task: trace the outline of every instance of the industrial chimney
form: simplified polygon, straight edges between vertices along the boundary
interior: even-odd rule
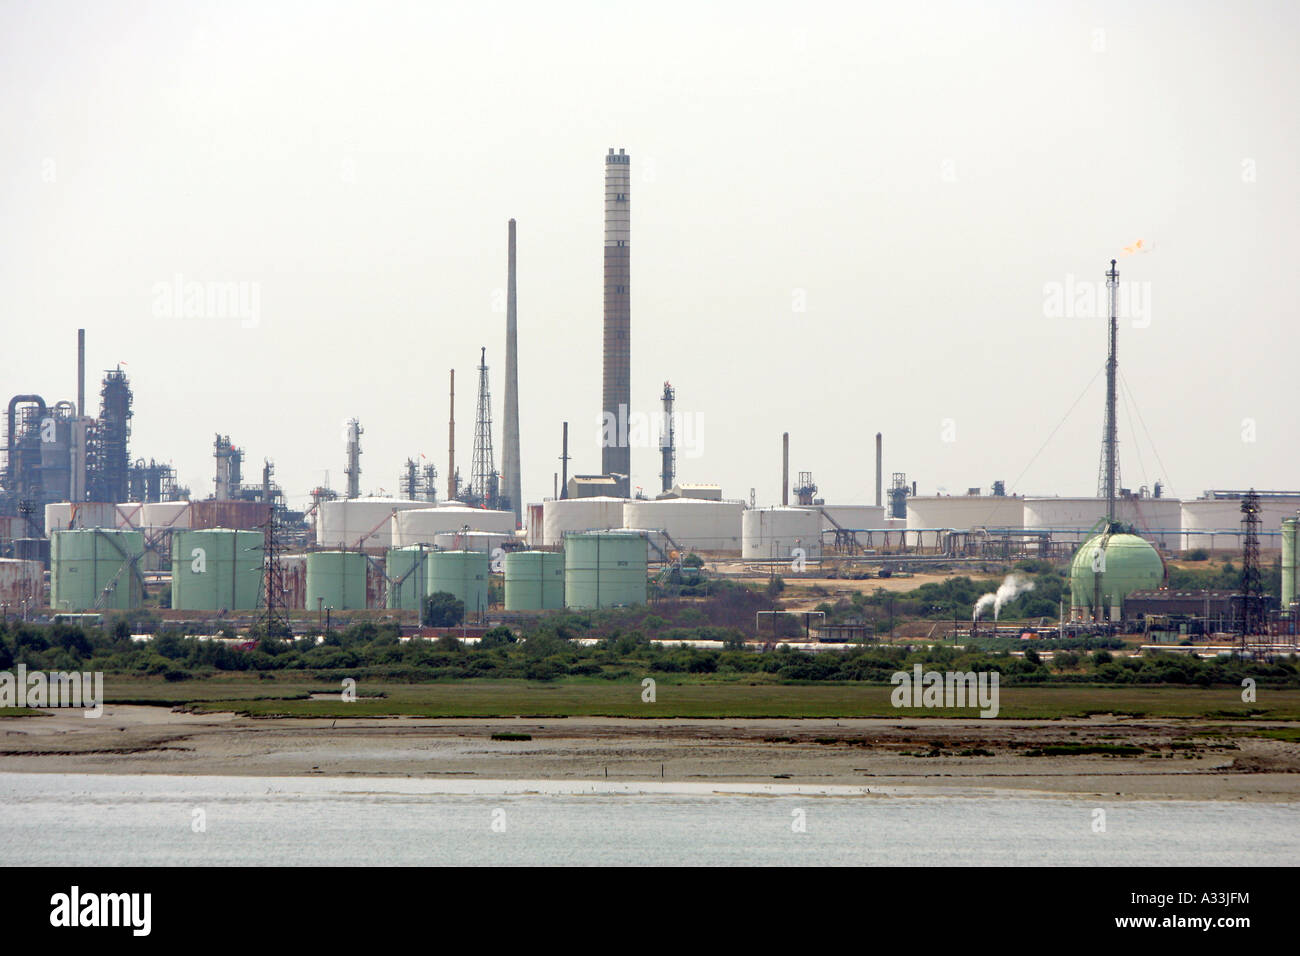
[[[86,417],[85,398],[85,328],[78,330],[78,360],[77,383],[77,416]]]
[[[559,490],[558,498],[567,498],[568,466],[569,457],[568,448],[568,421],[563,422],[562,445],[562,453],[561,457],[563,478]]]
[[[448,449],[449,459],[447,476],[448,480],[448,500],[455,500],[458,493],[455,464],[455,430],[454,407],[454,368],[450,370],[449,399],[449,445]]]
[[[882,434],[878,432],[876,435],[876,470],[875,503],[876,507],[882,507]]]
[[[517,529],[522,523],[522,509],[518,385],[516,278],[516,221],[510,218],[508,226],[508,256],[505,393],[504,404],[504,442],[502,471],[505,484],[505,493],[514,514]]]
[[[625,497],[630,493],[630,449],[628,445],[627,424],[630,408],[630,159],[621,148],[616,155],[611,147],[605,161],[604,280],[603,369],[602,423],[603,427],[602,469],[605,474],[619,476],[620,493]]]
[[[347,465],[345,472],[347,479],[347,499],[354,499],[360,497],[360,456],[361,452],[360,437],[364,432],[358,420],[354,418],[347,423]]]
[[[782,485],[782,506],[788,506],[789,502],[789,432],[784,432],[783,437]]]

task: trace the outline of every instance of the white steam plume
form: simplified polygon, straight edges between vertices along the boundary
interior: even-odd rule
[[[1020,594],[1034,589],[1034,581],[1016,573],[1012,573],[1007,576],[995,592],[986,593],[979,598],[974,607],[973,620],[978,620],[989,607],[993,608],[995,621],[998,619],[1001,609]]]

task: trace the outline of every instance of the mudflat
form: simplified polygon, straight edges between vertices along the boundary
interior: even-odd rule
[[[1056,719],[728,718],[723,719],[580,717],[556,718],[255,718],[226,713],[195,713],[154,706],[106,705],[102,718],[86,719],[80,711],[50,710],[0,721],[0,772],[26,772],[273,776],[400,776],[430,778],[656,781],[727,784],[749,782],[931,788],[935,791],[1002,790],[1126,799],[1300,801],[1300,747],[1278,722],[1100,716]]]

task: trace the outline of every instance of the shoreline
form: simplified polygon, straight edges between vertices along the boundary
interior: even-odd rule
[[[583,784],[695,788],[778,787],[870,789],[872,795],[904,789],[918,794],[992,793],[1081,798],[1300,802],[1300,743],[1239,734],[1270,726],[1239,721],[1106,717],[980,721],[946,718],[364,718],[249,718],[226,712],[197,714],[141,705],[106,705],[102,718],[86,719],[80,712],[50,711],[0,721],[0,772],[282,778],[381,779],[480,784],[531,781],[567,787]],[[528,734],[530,740],[491,740],[493,733]]]

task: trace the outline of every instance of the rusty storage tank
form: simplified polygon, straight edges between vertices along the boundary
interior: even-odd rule
[[[7,606],[7,614],[20,614],[27,609],[39,607],[44,604],[44,565],[38,561],[5,558],[0,560],[0,601]]]
[[[259,502],[232,500],[201,500],[191,502],[190,513],[190,528],[196,530],[219,528],[245,530],[259,530],[266,523],[270,515],[271,505]]]

